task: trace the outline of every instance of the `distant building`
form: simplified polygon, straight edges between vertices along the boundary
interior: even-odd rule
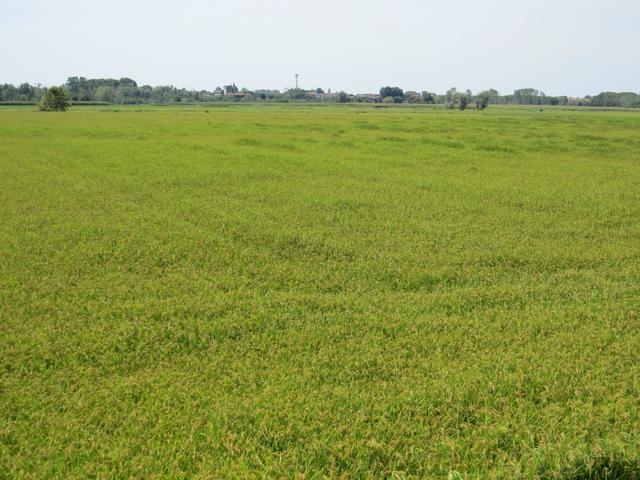
[[[225,85],[224,88],[224,95],[231,95],[238,94],[239,92],[239,90],[237,86],[236,86],[234,82],[232,85]]]
[[[422,95],[415,91],[406,91],[404,95],[406,99],[409,103],[420,103],[422,100]]]
[[[224,91],[219,87],[216,87],[216,88],[213,93],[213,94],[215,97],[219,97],[224,95]]]
[[[582,98],[578,97],[570,97],[564,102],[560,101],[559,104],[564,105],[569,104],[567,105],[576,106],[592,106],[592,99],[589,97]]]

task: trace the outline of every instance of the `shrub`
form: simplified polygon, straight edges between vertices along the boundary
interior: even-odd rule
[[[70,97],[67,91],[61,87],[52,87],[47,89],[41,99],[38,105],[40,111],[66,111],[71,105]]]

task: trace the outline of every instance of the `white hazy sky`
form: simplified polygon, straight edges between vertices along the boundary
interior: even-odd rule
[[[376,91],[383,85],[397,85],[407,90],[442,92],[453,86],[474,91],[492,87],[505,94],[522,87],[535,87],[551,95],[592,95],[604,90],[640,92],[640,0],[457,0],[329,0],[319,1],[297,0],[183,0],[179,1],[121,0],[98,2],[75,0],[2,0],[0,19],[0,83],[22,83],[63,84],[68,76],[133,78],[140,84],[172,84],[181,87],[212,90],[219,85],[234,82],[241,87],[283,89],[294,85],[294,73],[299,73],[301,87],[341,90],[357,93]]]

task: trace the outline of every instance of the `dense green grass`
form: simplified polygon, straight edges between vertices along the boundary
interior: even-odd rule
[[[0,110],[0,478],[606,478],[640,478],[640,113],[495,108],[461,113],[422,108],[239,107],[75,109],[67,113],[40,113],[15,107]]]

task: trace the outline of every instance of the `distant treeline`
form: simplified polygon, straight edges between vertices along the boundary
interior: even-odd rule
[[[594,96],[579,97],[551,96],[532,88],[519,89],[510,94],[502,95],[494,89],[486,90],[475,94],[468,90],[463,92],[454,88],[442,94],[426,91],[421,92],[405,91],[398,87],[383,87],[379,92],[362,94],[349,94],[345,92],[326,92],[320,88],[309,90],[297,88],[284,91],[261,89],[257,90],[239,89],[235,85],[228,85],[223,88],[217,87],[214,91],[200,90],[189,90],[172,86],[161,86],[139,85],[131,78],[111,79],[89,79],[82,77],[70,77],[63,86],[74,103],[97,103],[135,104],[154,103],[161,104],[181,102],[283,102],[296,101],[345,103],[349,102],[368,103],[415,103],[438,104],[448,107],[464,105],[475,103],[479,107],[490,104],[541,105],[566,105],[606,107],[640,108],[640,95],[632,92],[604,92]],[[24,83],[16,87],[10,84],[0,84],[0,102],[17,104],[37,102],[46,91],[45,87]]]

